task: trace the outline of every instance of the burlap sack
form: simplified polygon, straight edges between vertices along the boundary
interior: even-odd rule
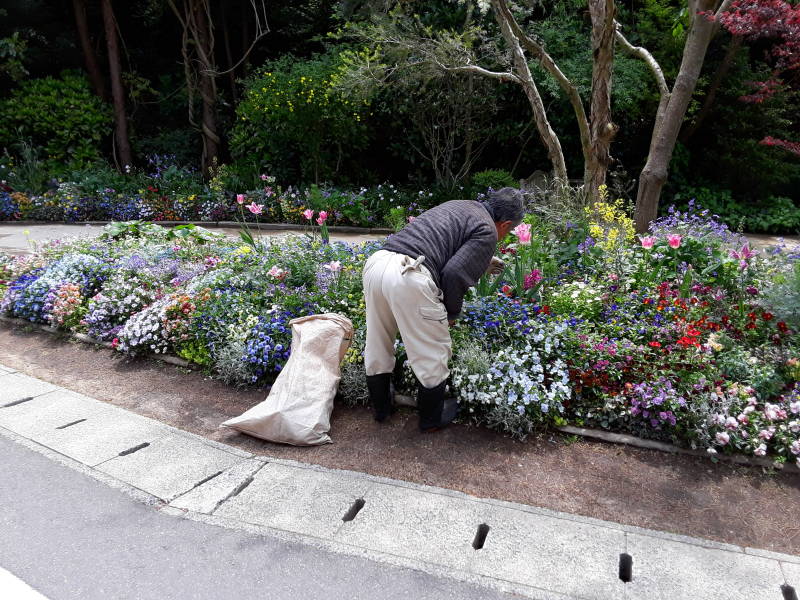
[[[271,389],[267,399],[237,417],[222,423],[223,427],[230,427],[256,437],[271,441],[301,446],[322,444],[333,442],[328,434],[333,403],[340,378],[340,364],[350,344],[353,334],[353,325],[346,317],[332,313],[313,315],[292,320],[292,344],[290,357]]]

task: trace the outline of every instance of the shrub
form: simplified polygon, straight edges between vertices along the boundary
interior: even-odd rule
[[[306,182],[320,182],[342,172],[356,151],[366,145],[367,131],[362,118],[366,104],[353,102],[333,88],[339,65],[338,57],[330,55],[319,55],[309,60],[299,60],[289,56],[270,62],[245,82],[245,94],[236,111],[236,124],[231,132],[231,150],[234,157],[240,159],[248,155],[255,155],[281,180],[300,179]]]
[[[0,131],[0,144],[12,148],[21,140],[30,140],[34,145],[42,147],[46,155],[44,161],[52,171],[57,171],[64,165],[71,167],[81,167],[99,158],[103,132],[107,130],[111,121],[111,112],[92,92],[85,77],[65,71],[60,78],[49,77],[27,80],[11,93],[10,97],[0,102],[0,122],[4,124]]]
[[[471,179],[473,191],[477,193],[484,193],[490,188],[497,190],[506,187],[518,187],[519,183],[510,172],[502,169],[488,169],[473,174]]]

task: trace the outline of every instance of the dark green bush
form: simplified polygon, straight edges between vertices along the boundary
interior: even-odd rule
[[[512,175],[509,171],[502,169],[488,169],[473,174],[471,179],[473,191],[477,193],[485,193],[488,188],[499,189],[506,187],[518,187],[519,183]]]
[[[745,204],[734,198],[729,190],[714,190],[703,187],[696,188],[688,187],[673,196],[674,204],[684,210],[692,199],[696,205],[716,215],[732,229],[739,229],[748,233],[795,234],[800,230],[800,210],[791,199],[782,197],[770,197],[763,201]],[[661,208],[666,208],[670,203],[664,202]]]
[[[6,98],[0,102],[0,145],[14,150],[21,140],[28,140],[34,145],[43,149],[43,161],[53,173],[65,168],[80,168],[100,158],[103,136],[111,129],[111,112],[91,91],[86,78],[71,72],[64,72],[59,78],[49,77],[25,81]]]

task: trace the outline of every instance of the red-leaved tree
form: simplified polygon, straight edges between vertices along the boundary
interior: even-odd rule
[[[795,6],[783,0],[735,0],[727,11],[716,17],[722,26],[732,34],[750,42],[758,41],[767,43],[766,57],[772,69],[771,75],[766,81],[752,82],[753,92],[740,98],[743,102],[760,103],[789,88],[796,87],[800,84],[800,4]],[[800,156],[800,143],[767,136],[762,140],[761,144],[778,147]]]

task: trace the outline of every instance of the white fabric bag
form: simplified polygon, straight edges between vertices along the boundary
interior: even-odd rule
[[[298,318],[289,322],[292,327],[292,344],[290,357],[274,383],[267,398],[238,417],[225,421],[222,425],[269,441],[301,446],[316,445],[333,442],[328,434],[333,403],[340,378],[340,364],[352,341],[353,327],[349,319],[334,312]]]

